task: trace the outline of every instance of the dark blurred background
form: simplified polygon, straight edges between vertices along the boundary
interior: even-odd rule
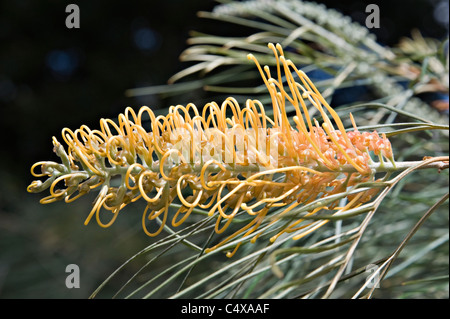
[[[101,1],[13,0],[0,2],[0,123],[2,143],[0,169],[0,298],[84,298],[123,261],[148,244],[148,239],[140,232],[140,214],[128,209],[126,218],[106,231],[96,225],[82,226],[93,198],[80,200],[74,205],[59,203],[44,206],[39,204],[40,195],[28,194],[25,188],[33,179],[28,170],[35,161],[56,159],[52,151],[51,136],[60,136],[62,127],[77,128],[83,124],[96,128],[101,117],[114,118],[128,106],[136,108],[144,104],[156,109],[168,107],[170,102],[157,96],[134,98],[126,97],[124,93],[127,89],[144,86],[165,84],[169,77],[186,66],[179,62],[178,56],[186,47],[189,30],[222,34],[239,34],[238,28],[197,18],[196,12],[211,10],[217,3],[205,0],[127,1]],[[409,36],[412,29],[417,28],[426,36],[442,39],[448,35],[448,1],[436,0],[414,0],[368,1],[343,0],[339,1],[316,1],[337,9],[363,24],[367,15],[364,11],[368,3],[378,3],[381,14],[381,29],[373,29],[381,44],[395,45],[402,36]],[[71,263],[80,264],[82,288],[69,290],[65,288],[65,266]],[[69,3],[75,3],[80,7],[81,18],[80,29],[69,29],[65,27],[66,7]],[[199,106],[205,97],[200,95],[192,101]],[[179,105],[188,103],[180,97]]]

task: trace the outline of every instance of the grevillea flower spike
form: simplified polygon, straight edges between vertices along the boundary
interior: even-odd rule
[[[172,106],[166,116],[156,116],[149,107],[144,106],[137,113],[129,106],[116,122],[109,119],[100,119],[100,129],[92,130],[84,125],[74,131],[64,128],[61,134],[67,149],[54,137],[54,150],[63,163],[45,161],[36,163],[30,168],[34,177],[48,176],[46,181],[33,181],[28,188],[28,192],[40,192],[49,188],[50,195],[40,200],[43,204],[65,199],[67,204],[95,189],[100,189],[93,207],[85,220],[86,225],[94,216],[101,227],[111,226],[124,206],[141,199],[148,203],[142,216],[142,228],[148,236],[158,236],[170,219],[174,228],[185,222],[196,207],[207,210],[209,215],[216,218],[215,232],[220,233],[225,231],[238,213],[248,215],[250,222],[205,251],[213,251],[239,236],[246,237],[256,232],[253,241],[262,234],[256,231],[263,222],[275,223],[296,207],[339,193],[361,182],[374,180],[372,152],[382,165],[385,159],[394,164],[391,144],[384,134],[360,132],[352,118],[354,130],[347,132],[339,116],[328,104],[308,77],[286,58],[280,45],[268,44],[276,59],[276,76],[272,77],[268,66],[262,68],[253,54],[248,56],[256,65],[272,99],[273,119],[266,115],[264,107],[259,100],[248,100],[242,109],[234,98],[227,98],[220,106],[214,102],[206,104],[201,111],[193,104]],[[370,200],[377,190],[369,190],[348,196],[346,207],[338,207],[339,200],[327,200],[327,206],[313,208],[307,215],[312,215],[322,209],[346,211]],[[291,233],[312,225],[303,219],[298,218],[286,224],[270,240],[275,241],[282,233]],[[323,124],[309,117],[307,101],[321,114]],[[296,113],[291,122],[286,113],[286,105],[293,105]],[[101,218],[101,209],[110,210],[109,219],[105,224]],[[148,224],[157,219],[160,223],[156,230],[151,231]],[[176,201],[180,209],[171,213],[171,204]],[[227,254],[230,258],[239,247],[239,243]],[[327,221],[323,221],[310,229],[315,230]],[[297,240],[308,232],[292,237]],[[270,208],[279,208],[274,215]]]

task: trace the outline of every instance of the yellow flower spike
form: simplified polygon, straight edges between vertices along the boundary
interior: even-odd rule
[[[216,218],[214,232],[221,234],[230,227],[238,213],[251,218],[248,223],[206,251],[217,249],[235,239],[237,244],[226,256],[234,255],[242,243],[237,237],[247,238],[264,225],[269,229],[294,208],[340,192],[361,181],[373,180],[370,152],[393,162],[392,147],[386,136],[373,132],[359,133],[352,113],[350,117],[354,130],[347,133],[342,121],[303,71],[298,70],[292,61],[286,58],[282,47],[278,44],[268,44],[275,60],[274,76],[268,66],[261,66],[255,56],[249,53],[248,58],[254,62],[271,97],[273,116],[269,118],[261,101],[248,99],[242,108],[234,97],[229,97],[220,104],[213,102],[207,103],[201,111],[193,104],[170,106],[167,115],[157,115],[146,105],[136,111],[129,107],[116,120],[100,119],[100,129],[92,130],[84,125],[74,131],[66,128],[61,132],[68,151],[53,137],[54,150],[63,163],[40,161],[31,166],[31,175],[37,178],[47,178],[46,182],[34,181],[26,188],[30,193],[49,189],[50,195],[40,200],[44,204],[61,200],[70,203],[95,189],[101,189],[85,221],[87,225],[94,215],[100,227],[110,227],[125,206],[142,198],[148,203],[142,215],[142,228],[148,236],[158,236],[166,226],[170,205],[176,200],[181,204],[171,220],[171,227],[178,227],[188,221],[195,208],[207,210],[209,217]],[[297,239],[323,226],[327,221],[302,224],[303,219],[297,219],[271,237],[271,242],[281,235],[310,227],[292,238]],[[371,199],[372,192],[365,192],[358,195],[348,195],[349,204],[340,209],[334,201],[326,205],[332,210],[345,211]],[[307,102],[323,117],[322,127],[311,115]],[[110,219],[106,224],[100,220],[101,208],[111,211]],[[292,106],[295,110],[294,127],[290,125],[287,109]],[[159,221],[156,231],[149,230],[146,223]],[[120,187],[110,186],[112,178],[121,178]],[[252,243],[265,234],[266,230],[259,232],[250,239]],[[354,172],[342,171],[343,165],[354,168]],[[276,215],[270,216],[271,208],[278,208]],[[325,207],[317,207],[311,214]],[[347,178],[337,177],[344,173]]]

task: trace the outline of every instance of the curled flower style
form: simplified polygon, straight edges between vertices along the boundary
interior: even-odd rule
[[[256,233],[252,241],[262,234],[256,231],[263,222],[275,223],[299,205],[306,205],[320,198],[326,199],[362,182],[374,180],[372,153],[382,164],[385,158],[394,164],[391,144],[384,134],[359,132],[352,116],[354,130],[347,132],[339,116],[328,104],[308,77],[286,58],[280,45],[268,44],[276,60],[276,76],[272,77],[269,66],[262,67],[253,55],[248,56],[256,65],[272,99],[273,118],[267,116],[263,104],[257,100],[248,100],[242,108],[234,98],[228,98],[220,105],[214,102],[208,103],[200,111],[194,104],[171,106],[167,115],[156,116],[149,107],[143,106],[137,113],[129,106],[116,122],[109,119],[100,119],[100,129],[91,129],[84,125],[74,131],[64,128],[61,134],[67,149],[54,137],[54,150],[63,163],[39,162],[32,166],[31,172],[34,177],[48,176],[46,181],[33,181],[28,188],[28,192],[40,192],[49,188],[50,195],[40,200],[43,204],[61,200],[71,202],[95,189],[100,190],[87,219],[85,225],[95,216],[97,223],[104,228],[110,226],[125,206],[142,198],[147,204],[142,216],[142,228],[148,236],[157,236],[169,222],[175,228],[184,223],[196,208],[207,210],[209,215],[216,218],[215,232],[222,233],[228,228],[237,214],[247,214],[250,222],[207,250],[212,251],[240,236],[245,237]],[[340,199],[324,201],[327,205],[313,208],[306,216],[315,214],[322,209],[345,211],[369,201],[374,194],[373,189],[348,196],[346,207],[338,207]],[[325,223],[313,224],[295,217],[270,238],[275,241],[280,235],[308,227],[313,231]],[[320,113],[323,123],[311,118],[307,106],[308,101]],[[286,105],[293,106],[296,114],[290,122],[286,112]],[[111,211],[106,222],[101,219],[101,208]],[[171,204],[176,201],[180,204],[177,212],[171,212]],[[148,225],[156,219],[160,222],[156,229]],[[231,257],[240,246],[238,241],[233,251],[226,254]],[[272,213],[270,208],[281,208]]]

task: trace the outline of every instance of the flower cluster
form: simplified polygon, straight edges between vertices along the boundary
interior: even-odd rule
[[[361,182],[373,180],[374,176],[371,167],[373,154],[381,160],[394,160],[389,139],[374,132],[359,132],[352,117],[354,131],[347,132],[337,113],[330,107],[304,72],[298,70],[290,60],[285,59],[281,46],[269,44],[277,62],[277,74],[272,78],[269,67],[262,68],[254,56],[248,55],[258,68],[272,98],[273,118],[266,115],[264,107],[259,100],[248,100],[242,109],[234,98],[228,98],[220,106],[214,102],[206,104],[200,112],[194,104],[171,106],[167,115],[156,116],[149,107],[144,106],[136,113],[131,107],[119,116],[117,122],[107,119],[100,119],[100,129],[92,130],[84,125],[74,131],[66,128],[61,133],[67,149],[53,137],[54,150],[61,159],[61,163],[45,161],[34,164],[30,170],[34,177],[48,177],[46,181],[33,181],[28,188],[28,192],[39,192],[49,189],[50,195],[40,200],[43,204],[61,200],[71,202],[95,189],[100,189],[93,207],[85,220],[86,225],[94,216],[101,227],[110,227],[125,206],[141,198],[148,203],[142,217],[142,226],[147,235],[156,237],[166,226],[169,219],[174,228],[183,224],[197,207],[208,211],[209,216],[216,216],[215,232],[222,233],[227,229],[236,215],[244,213],[251,217],[250,222],[206,251],[216,249],[239,236],[245,237],[257,231],[263,221],[275,222],[299,205],[305,205],[319,198],[327,198]],[[348,197],[348,204],[341,209],[349,209],[371,199],[375,191],[366,191]],[[294,232],[305,227],[302,219],[296,219],[281,229],[271,240],[285,233]],[[322,125],[309,117],[307,102],[319,111],[323,119]],[[313,215],[322,208],[337,209],[338,201],[328,201],[326,207],[317,207],[308,214]],[[286,113],[286,103],[294,106],[296,114],[291,122]],[[102,208],[110,211],[109,219],[105,224],[100,216]],[[275,216],[267,214],[275,207],[281,208]],[[148,225],[157,218],[160,222],[158,227]],[[240,243],[227,255],[232,257]],[[352,167],[352,172],[346,171],[342,167]],[[179,203],[175,212],[172,203]],[[254,240],[261,234],[256,233]],[[40,172],[35,171],[40,166]]]

